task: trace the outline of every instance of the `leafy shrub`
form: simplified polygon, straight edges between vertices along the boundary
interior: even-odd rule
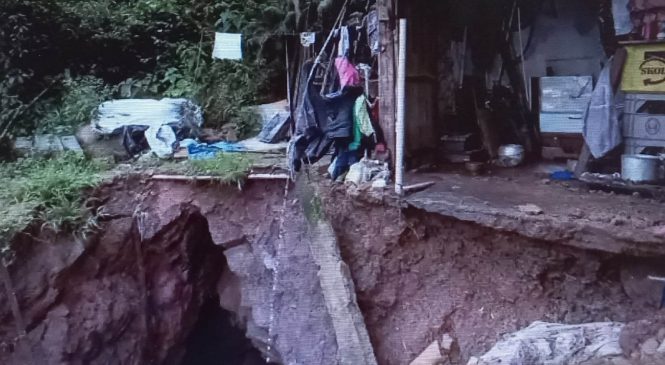
[[[82,206],[82,194],[83,190],[97,185],[101,180],[100,173],[108,167],[98,162],[89,160],[82,156],[70,152],[51,159],[27,159],[13,163],[5,164],[0,164],[0,183],[3,187],[0,191],[0,240],[5,241],[32,221],[36,219],[55,229],[73,229],[87,220],[88,213]]]
[[[54,100],[47,104],[48,111],[45,112],[45,116],[37,126],[37,133],[50,134],[58,134],[73,133],[82,125],[90,122],[93,111],[98,107],[100,103],[111,98],[114,92],[114,88],[108,86],[100,79],[90,76],[85,76],[72,79],[66,79],[63,83],[63,92],[61,97]]]
[[[278,88],[272,84],[283,75],[283,49],[279,35],[286,31],[285,23],[287,3],[281,0],[226,0],[222,1],[184,0],[87,0],[5,0],[0,3],[0,72],[5,76],[0,83],[0,106],[4,111],[0,117],[0,128],[10,120],[16,119],[15,130],[23,134],[35,131],[69,131],[88,117],[89,105],[110,97],[186,97],[195,99],[202,105],[209,125],[215,127],[231,122],[239,126],[239,134],[249,133],[254,118],[241,111],[243,106],[253,104],[283,88],[281,81]],[[231,62],[212,60],[211,55],[215,30],[230,32],[243,32],[245,41],[245,62]],[[30,103],[44,88],[50,90],[36,103]],[[65,76],[66,70],[70,71],[72,78]]]

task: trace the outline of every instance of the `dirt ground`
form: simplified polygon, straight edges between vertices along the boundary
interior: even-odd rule
[[[484,354],[504,334],[516,331],[535,321],[544,321],[574,324],[599,321],[627,322],[644,318],[657,312],[661,287],[644,279],[646,274],[665,273],[658,260],[631,259],[620,255],[583,250],[454,219],[412,208],[402,211],[396,206],[377,206],[360,198],[348,199],[342,187],[331,188],[326,207],[339,236],[343,255],[350,267],[357,287],[359,298],[380,365],[408,364],[434,340],[448,332],[459,341],[460,349],[458,360],[464,365],[469,357]],[[505,187],[485,183],[477,186],[465,184],[454,190],[466,192],[476,188],[495,204],[514,207],[515,199],[497,191]],[[554,203],[559,199],[551,192],[542,195],[543,209],[556,209],[560,212],[568,207]],[[599,199],[590,195],[589,200],[607,201],[606,197]],[[443,186],[455,184],[446,178]],[[565,191],[566,187],[554,187],[555,191]]]

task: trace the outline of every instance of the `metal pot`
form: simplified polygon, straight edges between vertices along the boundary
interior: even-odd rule
[[[622,178],[625,180],[637,183],[647,183],[659,180],[659,170],[660,160],[657,156],[644,155],[638,154],[640,155],[622,155]]]
[[[501,166],[506,167],[515,167],[519,165],[524,161],[525,157],[525,151],[523,146],[519,145],[505,145],[500,147],[498,152],[499,156],[497,163]]]

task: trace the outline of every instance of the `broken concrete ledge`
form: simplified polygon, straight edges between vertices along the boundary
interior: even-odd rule
[[[655,232],[627,227],[620,227],[544,214],[538,215],[527,215],[514,208],[495,208],[469,198],[454,197],[447,193],[433,193],[429,192],[425,194],[416,194],[406,199],[406,203],[411,207],[439,215],[477,224],[497,230],[516,233],[529,238],[590,250],[643,257],[660,256],[665,255],[665,238]]]

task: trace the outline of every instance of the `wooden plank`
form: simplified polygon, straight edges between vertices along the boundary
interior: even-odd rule
[[[393,18],[391,0],[378,0],[379,14],[385,14],[379,24],[380,41],[379,68],[379,124],[383,131],[388,148],[391,152],[392,167],[395,165],[395,155],[396,137],[395,133],[396,115],[396,97],[395,93],[396,87],[395,81],[396,71],[395,46],[394,44],[395,34],[391,18]]]
[[[578,161],[575,171],[575,176],[579,179],[584,173],[588,171],[589,164],[592,159],[592,156],[589,148],[587,144],[585,143]]]

